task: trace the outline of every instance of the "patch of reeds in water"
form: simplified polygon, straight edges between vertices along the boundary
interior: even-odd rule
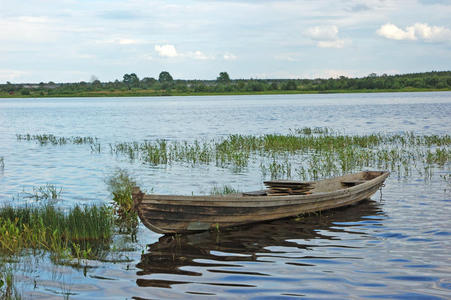
[[[18,254],[23,250],[27,249],[42,250],[47,250],[59,257],[72,257],[81,258],[96,257],[96,253],[92,252],[94,244],[109,242],[113,233],[113,218],[111,209],[106,206],[88,206],[80,207],[78,205],[66,212],[52,204],[41,204],[36,206],[17,207],[7,206],[0,208],[0,252],[7,254]]]
[[[49,144],[53,145],[76,144],[88,144],[92,145],[97,143],[97,138],[91,137],[83,137],[79,136],[69,137],[59,137],[52,134],[42,134],[38,135],[24,134],[16,134],[17,141],[36,141],[41,145],[45,145]]]
[[[132,190],[135,185],[135,182],[127,171],[123,169],[117,169],[105,180],[109,190],[112,194],[113,205],[116,218],[116,224],[121,232],[131,233],[133,237],[136,233],[138,222],[138,218],[133,206]]]
[[[296,129],[287,134],[267,134],[258,136],[234,134],[218,140],[168,141],[161,139],[154,141],[136,142],[138,141],[109,144],[110,152],[116,155],[124,155],[131,160],[139,160],[152,166],[163,166],[178,163],[194,166],[203,165],[214,165],[221,168],[228,168],[236,172],[243,172],[251,165],[256,168],[260,167],[261,177],[269,177],[273,179],[299,177],[303,180],[313,180],[321,177],[339,175],[345,173],[368,168],[382,169],[397,173],[401,176],[407,176],[415,169],[429,177],[433,168],[437,166],[442,168],[451,161],[451,153],[449,147],[451,143],[451,135],[420,135],[410,132],[395,134],[378,133],[366,135],[346,135],[328,128],[313,128],[305,127],[300,129]],[[91,145],[94,152],[101,152],[100,143],[95,143]],[[48,135],[43,135],[36,139],[46,141],[55,139]],[[23,136],[18,135],[22,139],[35,139],[28,134]]]
[[[229,185],[225,185],[221,186],[215,186],[211,189],[210,194],[213,195],[223,195],[234,194],[239,193],[239,190]]]
[[[417,135],[411,132],[396,134],[344,135],[328,129],[306,128],[295,130],[286,135],[278,134],[268,134],[260,136],[246,135],[230,135],[218,141],[170,142],[159,140],[152,142],[146,141],[142,143],[137,142],[121,143],[110,145],[111,152],[117,154],[126,154],[131,160],[138,159],[153,165],[165,165],[177,162],[188,163],[193,165],[214,163],[217,167],[231,168],[235,171],[239,172],[248,167],[250,162],[259,160],[260,170],[263,177],[269,176],[273,179],[278,178],[290,178],[297,175],[303,180],[316,179],[320,177],[343,174],[347,172],[369,168],[383,169],[405,175],[411,174],[413,168],[425,168],[429,170],[434,166],[442,167],[451,160],[451,154],[449,148],[451,144],[451,137],[447,135]]]

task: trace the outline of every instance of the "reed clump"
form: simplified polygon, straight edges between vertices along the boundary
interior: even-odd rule
[[[292,130],[287,134],[243,135],[233,134],[220,139],[185,141],[169,141],[162,139],[140,142],[135,141],[111,144],[109,146],[111,153],[117,155],[124,155],[133,161],[139,160],[152,166],[167,166],[175,163],[186,164],[194,167],[200,165],[214,165],[221,168],[228,168],[237,173],[245,171],[250,166],[259,168],[263,177],[269,176],[273,179],[280,178],[289,178],[298,175],[304,180],[309,180],[324,176],[340,175],[344,173],[367,168],[376,168],[398,173],[399,176],[408,176],[415,169],[429,177],[436,166],[442,168],[451,161],[450,151],[451,135],[420,135],[413,132],[406,132],[395,134],[377,133],[365,135],[348,135],[328,128],[316,127],[305,127]],[[42,144],[50,143],[62,143],[70,141],[84,141],[83,139],[67,138],[57,138],[51,135],[34,136],[28,135],[18,135],[18,139],[32,140],[37,139]],[[100,143],[95,142],[90,146],[93,152],[101,153]],[[89,144],[93,140],[85,139]]]
[[[97,138],[93,137],[83,137],[79,136],[69,137],[59,137],[52,134],[42,134],[38,135],[24,134],[16,134],[17,141],[36,141],[41,145],[45,145],[49,144],[54,145],[77,144],[88,144],[92,145],[97,143]]]
[[[119,227],[120,231],[124,231],[129,233],[133,233],[136,231],[138,223],[138,218],[133,206],[132,191],[133,188],[136,184],[129,173],[123,169],[118,169],[106,179],[106,183],[110,192],[112,193],[113,199],[113,203],[116,219],[116,223]]]
[[[72,257],[82,258],[95,257],[95,253],[92,252],[94,246],[100,243],[109,243],[113,233],[113,217],[111,209],[106,206],[86,206],[82,207],[77,205],[66,212],[51,203],[46,203],[33,206],[15,207],[8,205],[0,208],[0,252],[7,254],[19,254],[23,249],[45,250],[49,251],[59,257]]]
[[[45,200],[54,201],[60,198],[62,192],[62,188],[59,188],[52,184],[47,183],[46,185],[37,187],[33,187],[33,192],[31,193],[25,193],[24,197],[27,198],[33,199],[36,201]]]
[[[222,195],[235,194],[239,193],[239,190],[229,185],[225,185],[221,186],[215,186],[211,189],[210,194],[213,195]]]

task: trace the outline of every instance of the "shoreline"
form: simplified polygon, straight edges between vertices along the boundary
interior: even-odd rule
[[[29,95],[15,94],[0,94],[0,98],[70,98],[97,97],[152,97],[175,96],[225,96],[248,95],[274,95],[297,94],[345,94],[368,93],[388,93],[417,92],[436,92],[451,91],[451,88],[439,89],[415,88],[406,88],[402,89],[369,89],[347,90],[326,90],[322,91],[310,90],[297,90],[293,91],[289,90],[266,91],[256,92],[254,91],[244,92],[179,92],[147,90],[143,89],[124,91],[98,91],[67,94],[59,94],[59,93],[43,95],[30,93]]]

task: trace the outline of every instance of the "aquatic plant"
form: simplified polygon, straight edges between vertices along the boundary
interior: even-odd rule
[[[336,175],[367,168],[385,169],[396,173],[400,176],[406,176],[416,169],[429,176],[435,167],[443,168],[451,159],[450,151],[451,135],[419,135],[412,132],[405,132],[397,134],[376,133],[367,135],[346,135],[328,128],[318,127],[305,127],[292,130],[287,134],[244,135],[232,134],[220,139],[185,141],[168,141],[163,139],[139,142],[138,141],[109,144],[110,152],[116,155],[124,155],[132,161],[139,160],[152,166],[167,166],[175,163],[186,164],[193,167],[200,165],[212,165],[222,168],[228,168],[237,173],[243,172],[251,164],[260,168],[262,177],[281,178],[288,178],[298,175],[304,180],[316,179],[320,177]],[[91,143],[91,152],[100,153],[102,148],[96,140],[87,138],[64,138],[51,135],[34,136],[30,135],[18,135],[18,139],[31,140],[35,139],[46,145],[50,140],[52,143],[85,142]]]
[[[136,183],[125,169],[117,169],[106,179],[106,183],[110,192],[112,193],[113,197],[113,204],[117,218],[116,223],[119,227],[121,231],[133,232],[137,229],[138,220],[137,215],[133,207],[132,190]]]
[[[25,193],[25,198],[29,198],[33,199],[37,201],[42,200],[57,200],[60,196],[62,192],[62,188],[58,189],[55,185],[51,184],[45,184],[47,185],[37,187],[33,187],[33,192],[31,193]]]
[[[49,144],[53,145],[76,144],[94,144],[97,142],[97,138],[93,137],[83,137],[79,136],[69,137],[59,137],[52,134],[42,134],[38,135],[24,134],[16,134],[17,141],[36,141],[41,145],[45,145]]]
[[[41,205],[21,207],[15,207],[8,205],[0,208],[0,252],[7,254],[16,254],[25,249],[38,249],[47,250],[58,257],[68,257],[73,256],[78,257],[82,255],[89,257],[93,257],[97,256],[91,251],[94,244],[110,241],[113,231],[113,218],[111,209],[105,205],[101,206],[88,206],[80,207],[78,205],[66,212],[59,208],[57,208],[52,204],[46,203]],[[74,250],[78,248],[83,250],[77,253]]]
[[[4,157],[2,157],[4,156],[0,157],[0,170],[4,170],[5,165],[4,162]]]
[[[233,187],[229,185],[224,185],[220,187],[216,186],[213,187],[210,192],[211,195],[221,195],[234,194],[239,193],[239,190],[238,190]]]

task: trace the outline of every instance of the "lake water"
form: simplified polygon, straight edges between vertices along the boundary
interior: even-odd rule
[[[427,180],[418,171],[402,178],[393,174],[388,178],[381,197],[379,192],[370,200],[355,206],[297,219],[283,220],[241,228],[235,231],[209,232],[173,238],[154,233],[140,225],[136,242],[114,262],[91,261],[81,268],[51,264],[47,257],[31,258],[30,265],[17,267],[16,278],[23,296],[41,298],[69,296],[74,299],[121,299],[135,297],[139,299],[172,298],[296,298],[415,298],[438,299],[451,298],[451,185],[441,177],[451,173],[449,163],[434,169],[432,177]],[[408,131],[423,135],[442,135],[451,133],[451,92],[421,93],[239,96],[136,98],[5,99],[0,99],[0,156],[4,162],[4,168],[0,169],[0,203],[8,203],[20,193],[48,183],[63,188],[61,206],[68,207],[78,203],[86,204],[111,202],[111,198],[104,179],[117,168],[128,169],[141,185],[158,193],[177,194],[208,193],[213,186],[229,184],[243,190],[261,189],[263,177],[251,167],[238,171],[209,165],[193,166],[182,164],[153,166],[112,154],[107,145],[120,142],[152,140],[186,141],[219,139],[230,134],[251,134],[286,133],[301,127],[328,127],[347,134],[398,133]],[[96,137],[102,148],[100,152],[92,151],[89,145],[40,145],[36,142],[18,141],[15,134],[52,134],[63,137],[80,136]]]

